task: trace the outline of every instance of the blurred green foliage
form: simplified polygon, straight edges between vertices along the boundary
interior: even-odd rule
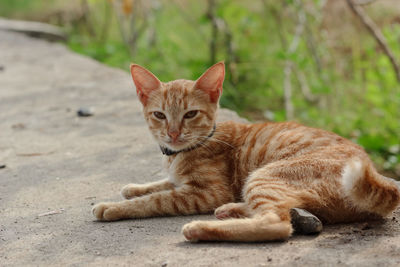
[[[276,1],[272,0],[257,1],[219,0],[200,1],[192,0],[127,0],[109,0],[67,1],[35,0],[1,0],[0,5],[0,15],[49,21],[64,26],[70,35],[68,46],[74,51],[87,55],[107,64],[127,70],[131,61],[144,66],[164,81],[180,78],[197,79],[204,70],[216,61],[225,60],[227,67],[227,73],[221,105],[232,109],[253,120],[267,119],[281,121],[286,119],[284,82],[290,83],[292,95],[290,101],[294,110],[294,119],[307,125],[328,129],[351,139],[366,148],[378,165],[400,178],[400,86],[389,60],[377,45],[374,39],[348,9],[345,1],[335,0]],[[389,4],[382,4],[378,1],[364,8],[380,28],[396,58],[400,63],[400,24],[398,19],[399,5],[389,0]],[[291,65],[291,75],[285,75],[285,66]],[[295,51],[290,51],[290,47],[298,38]]]

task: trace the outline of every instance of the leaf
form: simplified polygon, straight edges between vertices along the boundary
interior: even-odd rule
[[[367,134],[359,137],[357,141],[359,144],[368,150],[373,150],[377,151],[384,150],[385,146],[386,143],[384,138],[382,136],[374,135],[367,135]]]

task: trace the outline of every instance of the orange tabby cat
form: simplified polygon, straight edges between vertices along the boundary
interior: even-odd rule
[[[400,202],[400,193],[395,184],[377,173],[371,161],[361,147],[333,133],[303,126],[293,122],[252,124],[229,122],[214,124],[225,73],[224,63],[220,62],[211,67],[196,81],[178,80],[162,83],[149,71],[138,65],[131,65],[131,72],[143,109],[144,115],[151,132],[165,155],[165,162],[169,175],[168,179],[142,185],[130,184],[123,188],[122,195],[128,200],[112,203],[99,203],[92,210],[98,220],[111,221],[121,219],[168,215],[208,213],[214,211],[219,221],[194,221],[183,226],[183,234],[190,241],[204,240],[261,241],[284,239],[292,234],[289,209],[296,207],[306,209],[319,217],[323,222],[330,223],[359,221],[385,216],[394,210]]]

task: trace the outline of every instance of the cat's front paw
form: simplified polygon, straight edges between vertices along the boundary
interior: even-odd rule
[[[205,237],[206,233],[207,232],[203,231],[202,223],[204,222],[198,221],[194,221],[184,225],[182,229],[182,233],[188,241],[192,242],[196,242],[200,240],[204,240],[206,236]]]
[[[92,208],[92,212],[96,219],[102,221],[113,221],[118,220],[123,218],[122,216],[122,212],[121,208],[118,203],[108,202],[109,203],[104,202],[102,203],[97,204]]]
[[[125,186],[124,186],[121,191],[121,195],[126,199],[129,199],[147,194],[147,190],[146,189],[143,185],[137,184],[129,184]]]

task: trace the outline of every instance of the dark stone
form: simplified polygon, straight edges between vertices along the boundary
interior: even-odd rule
[[[0,65],[0,71],[4,71],[5,69],[6,68],[2,65]]]
[[[92,116],[94,115],[92,110],[90,108],[82,107],[78,109],[77,114],[80,117],[87,117]]]
[[[296,233],[301,234],[316,234],[321,232],[323,227],[321,222],[316,216],[305,210],[297,208],[293,208],[290,212],[292,225]]]
[[[0,169],[6,168],[6,165],[4,164],[0,164]]]

